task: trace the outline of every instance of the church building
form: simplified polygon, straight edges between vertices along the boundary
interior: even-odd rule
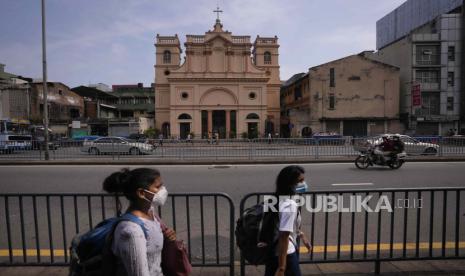
[[[177,35],[156,37],[155,91],[155,112],[156,128],[160,129],[165,137],[178,137],[185,139],[190,132],[196,138],[214,137],[218,133],[220,138],[233,138],[246,136],[250,138],[261,137],[279,132],[280,112],[280,82],[278,37],[256,37],[253,46],[249,36],[237,36],[224,29],[218,15],[212,30],[202,35],[186,35],[185,55],[182,63],[182,49]]]

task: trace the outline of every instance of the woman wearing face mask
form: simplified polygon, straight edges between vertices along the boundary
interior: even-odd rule
[[[280,276],[284,275],[293,276],[301,276],[299,264],[299,250],[298,245],[300,239],[310,253],[311,246],[301,229],[301,218],[300,211],[295,200],[291,197],[297,193],[302,193],[306,192],[308,187],[305,181],[305,170],[300,166],[292,165],[282,169],[279,174],[276,181],[276,190],[275,194],[279,199],[279,236],[278,243],[274,257],[270,259],[266,265],[265,276]]]
[[[154,169],[144,168],[139,168],[132,170],[126,169],[113,173],[104,180],[103,189],[110,193],[123,193],[130,203],[127,212],[131,213],[139,218],[143,221],[147,235],[145,235],[140,225],[130,221],[122,221],[116,226],[111,250],[118,260],[116,270],[116,275],[144,276],[163,275],[161,267],[161,257],[164,235],[171,240],[175,240],[176,236],[172,229],[168,229],[163,233],[159,222],[154,216],[154,208],[163,205],[167,199],[168,193],[164,185],[159,171]]]

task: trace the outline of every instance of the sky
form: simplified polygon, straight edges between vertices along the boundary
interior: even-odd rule
[[[147,86],[154,82],[155,49],[154,44],[156,35],[178,35],[183,46],[188,34],[200,35],[213,28],[217,16],[213,11],[218,5],[223,12],[220,17],[224,29],[235,35],[250,35],[252,43],[257,35],[278,37],[279,47],[280,78],[286,80],[296,73],[308,71],[308,68],[366,50],[376,50],[376,22],[406,0],[197,0],[46,0],[46,25],[48,80],[60,82],[72,87],[94,83],[117,84],[128,84],[143,83]],[[41,0],[3,0],[0,12],[0,63],[6,64],[6,72],[26,77],[42,78]]]

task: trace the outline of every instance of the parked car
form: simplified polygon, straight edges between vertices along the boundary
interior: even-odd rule
[[[400,137],[400,140],[405,144],[405,150],[408,155],[436,155],[439,150],[439,145],[432,143],[421,142],[409,136],[396,134]],[[380,135],[360,141],[354,143],[354,150],[363,152],[371,145],[377,146],[382,143],[382,137],[385,136],[391,137],[395,134],[384,134]]]
[[[129,140],[137,141],[138,142],[142,142],[142,143],[146,141],[147,137],[146,135],[137,133],[132,133],[134,134],[130,134],[128,137]]]
[[[81,151],[87,153],[96,155],[109,153],[114,154],[128,154],[132,155],[149,154],[153,153],[156,148],[152,145],[145,143],[133,142],[124,138],[120,137],[103,137],[92,141],[84,141]]]

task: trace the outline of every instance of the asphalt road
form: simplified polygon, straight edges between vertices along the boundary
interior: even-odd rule
[[[63,193],[72,196],[64,198],[62,204],[59,198],[37,198],[35,211],[32,197],[10,198],[7,205],[4,197],[0,197],[0,261],[8,258],[8,237],[11,241],[12,249],[33,248],[54,248],[59,260],[73,235],[86,229],[103,218],[111,216],[114,211],[113,198],[94,198],[89,201],[86,197],[78,198],[74,204],[72,195],[78,193],[100,193],[103,179],[123,166],[0,166],[0,191],[4,194],[27,193]],[[315,247],[313,259],[337,258],[337,248],[324,246],[341,244],[370,245],[376,244],[379,238],[382,247],[392,239],[395,247],[403,246],[404,240],[407,246],[417,240],[421,242],[422,254],[428,254],[430,244],[433,255],[442,253],[443,235],[445,241],[444,254],[455,254],[454,247],[456,240],[465,242],[465,200],[465,192],[460,193],[459,209],[460,215],[458,223],[456,219],[457,193],[448,193],[446,200],[442,192],[435,192],[433,209],[431,194],[426,192],[421,195],[396,192],[393,207],[398,199],[409,198],[411,204],[418,203],[421,196],[423,208],[396,208],[393,217],[391,213],[319,213],[303,212],[304,231],[312,237]],[[353,164],[316,164],[302,165],[306,170],[306,179],[311,191],[331,191],[363,189],[446,187],[465,187],[463,179],[465,163],[449,162],[445,163],[407,163],[399,170],[372,168],[364,171],[356,169]],[[197,262],[223,260],[228,256],[230,228],[228,201],[224,198],[194,196],[188,199],[181,197],[168,201],[162,212],[163,217],[169,225],[176,223],[178,236],[187,241],[193,257]],[[227,193],[235,205],[235,213],[237,219],[240,200],[248,193],[259,192],[273,192],[274,182],[279,170],[286,165],[233,165],[229,166],[159,166],[165,184],[170,193]],[[355,248],[354,257],[365,258],[365,249]],[[339,254],[343,257],[350,256],[350,251],[344,246]],[[459,254],[465,254],[465,244],[459,243]],[[403,256],[403,250],[395,249],[394,256]],[[20,251],[13,260],[24,261]],[[367,256],[375,254],[376,250],[368,248]],[[390,254],[389,248],[383,248],[380,254]],[[27,260],[36,260],[33,250]],[[408,249],[405,254],[415,254],[415,250]],[[388,199],[392,201],[392,193],[385,193]],[[250,206],[255,202],[255,198],[245,205]],[[19,206],[22,202],[23,207],[22,216]],[[381,227],[376,227],[381,217]],[[10,215],[6,216],[6,205]],[[429,223],[433,213],[433,224]],[[51,232],[54,239],[48,238]],[[45,256],[42,261],[49,259]]]

